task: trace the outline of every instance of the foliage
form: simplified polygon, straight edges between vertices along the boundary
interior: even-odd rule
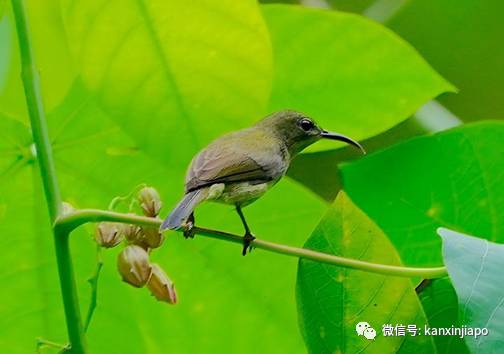
[[[278,110],[290,107],[312,114],[325,129],[336,129],[357,139],[364,139],[388,129],[405,119],[415,111],[419,105],[443,92],[450,91],[454,88],[438,75],[408,44],[386,29],[362,17],[349,14],[275,5],[264,7],[264,12],[271,34],[274,51],[275,74],[269,110]],[[328,147],[334,148],[334,144],[321,142],[313,148]],[[296,36],[292,36],[292,28],[297,28]]]
[[[460,316],[460,322],[470,327],[487,328],[489,335],[477,338],[469,337],[465,340],[473,353],[495,353],[499,351],[502,345],[504,317],[504,308],[500,278],[501,271],[504,265],[503,253],[504,245],[477,238],[446,229],[440,227],[438,231],[443,241],[443,256],[458,297]]]
[[[371,353],[407,353],[414,347],[423,352],[435,352],[432,338],[426,337],[386,337],[381,334],[381,326],[385,324],[398,323],[414,323],[422,327],[427,323],[419,300],[409,279],[380,275],[354,270],[342,269],[310,261],[301,260],[299,265],[297,287],[297,295],[301,329],[310,353],[352,353],[364,351]],[[390,242],[379,228],[341,192],[306,243],[304,247],[335,254],[387,264],[400,264],[399,256]],[[372,342],[355,335],[355,325],[364,319],[378,332],[377,338]]]
[[[441,243],[435,232],[438,226],[448,226],[495,241],[502,241],[504,216],[504,196],[502,192],[504,185],[502,174],[503,156],[499,148],[504,128],[503,122],[483,122],[464,126],[429,136],[416,138],[371,155],[364,159],[342,167],[344,184],[344,188],[356,203],[383,229],[399,251],[404,262],[411,265],[424,265],[439,264],[441,260]],[[376,173],[382,166],[387,166],[387,174]]]
[[[259,5],[254,0],[208,2],[154,1],[52,0],[41,2],[27,0],[28,16],[60,188],[65,201],[77,208],[94,207],[105,209],[112,197],[126,194],[142,182],[156,187],[162,196],[164,217],[181,196],[185,166],[197,150],[222,133],[249,125],[272,110],[291,108],[305,111],[319,121],[321,125],[359,139],[371,138],[401,124],[424,103],[455,88],[437,73],[436,69],[461,88],[467,104],[456,103],[456,94],[441,97],[467,120],[502,117],[491,73],[504,54],[498,50],[483,74],[473,68],[483,58],[475,51],[453,63],[428,41],[439,33],[445,44],[452,31],[437,31],[427,37],[408,26],[412,9],[440,6],[436,24],[471,32],[486,6],[475,7],[468,1],[456,5],[422,4],[413,0],[386,25],[403,35],[435,65],[433,69],[411,45],[388,28],[358,15],[291,5]],[[152,256],[175,282],[180,303],[171,307],[123,284],[114,266],[119,249],[104,252],[96,313],[87,335],[90,353],[207,353],[306,352],[320,353],[361,349],[372,353],[413,352],[463,353],[476,348],[478,344],[442,338],[382,337],[380,326],[387,321],[445,326],[464,324],[479,325],[494,308],[497,314],[489,323],[495,331],[480,344],[494,346],[503,337],[496,328],[502,308],[498,303],[499,290],[484,283],[476,288],[471,270],[481,265],[486,280],[497,279],[500,246],[479,239],[450,235],[444,237],[444,258],[436,229],[441,225],[501,243],[503,217],[502,122],[481,122],[405,141],[344,165],[339,179],[333,182],[344,189],[332,205],[305,186],[286,177],[260,200],[244,210],[255,234],[264,239],[378,263],[419,266],[439,266],[445,260],[451,279],[436,280],[418,298],[413,290],[418,281],[300,260],[298,270],[296,260],[257,250],[242,258],[238,246],[201,238],[186,241],[178,234],[168,234],[164,245]],[[0,347],[12,354],[31,352],[38,337],[65,344],[67,338],[50,225],[20,77],[20,57],[11,4],[0,0],[0,227],[2,293],[0,297]],[[84,314],[91,298],[86,278],[95,271],[95,248],[92,225],[72,232],[71,249],[81,310]],[[197,224],[242,233],[240,221],[228,207],[211,204],[197,209]],[[482,309],[469,300],[465,306],[478,317],[458,316],[457,309],[467,298],[468,285],[479,296],[490,296]],[[372,322],[379,334],[375,342],[367,342],[353,332],[358,319]],[[336,161],[330,161],[334,173],[299,165],[313,181],[336,178]],[[477,254],[486,243],[496,254],[488,268],[482,266]],[[481,33],[461,38],[493,41],[502,32],[480,28]],[[333,6],[360,11],[371,3],[333,0]],[[312,164],[322,166],[334,156],[332,151],[309,154]],[[473,26],[447,23],[453,8]],[[316,150],[333,149],[335,145],[318,144]],[[425,14],[414,23],[429,25]],[[456,40],[452,48],[471,46]],[[466,259],[456,258],[460,253],[472,255]],[[298,331],[296,300],[302,336]],[[479,109],[475,102],[485,100]]]
[[[445,277],[440,279],[433,280],[419,295],[422,305],[427,317],[430,326],[436,328],[449,328],[457,322],[458,316],[458,303],[457,296],[449,278]],[[469,352],[464,340],[459,337],[451,336],[436,336],[434,339],[436,346],[437,353],[443,354],[456,353],[465,354]]]
[[[390,28],[414,45],[422,54],[442,75],[459,88],[459,95],[440,96],[440,101],[464,121],[472,121],[486,119],[502,119],[504,112],[504,103],[502,90],[497,89],[504,81],[504,73],[501,69],[501,59],[504,55],[504,47],[495,45],[504,35],[504,28],[500,14],[504,11],[504,3],[499,0],[474,1],[470,0],[450,0],[446,1],[426,0],[411,0],[386,23]]]

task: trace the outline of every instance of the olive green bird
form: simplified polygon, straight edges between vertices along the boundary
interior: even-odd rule
[[[346,142],[358,148],[365,154],[361,144],[343,135],[322,130],[314,120],[299,112],[286,110],[269,115],[251,127],[224,135],[210,143],[193,158],[186,175],[185,184],[185,195],[164,221],[159,230],[186,228],[186,237],[191,235],[189,231],[194,225],[194,210],[203,201],[214,201],[234,205],[245,229],[242,254],[245,255],[255,237],[253,236],[242,212],[242,208],[258,199],[284,176],[293,158],[305,148],[323,138]]]

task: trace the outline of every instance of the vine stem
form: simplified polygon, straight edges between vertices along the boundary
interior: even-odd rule
[[[84,326],[84,331],[87,332],[92,318],[97,305],[98,285],[99,278],[101,270],[103,266],[103,261],[101,251],[101,247],[97,244],[96,259],[96,264],[95,271],[92,276],[88,279],[91,289],[91,296],[90,303],[88,309]]]
[[[21,76],[23,84],[26,102],[30,120],[33,139],[50,217],[53,224],[62,211],[62,203],[52,153],[43,103],[39,77],[34,57],[25,5],[23,0],[11,0],[16,25],[21,61]],[[86,353],[85,339],[83,330],[69,246],[69,232],[53,227],[56,254],[60,284],[64,307],[67,329],[70,345],[67,352],[77,354]]]
[[[439,278],[447,275],[446,267],[423,267],[425,268],[388,265],[363,261],[329,254],[267,241],[256,238],[251,244],[253,247],[281,254],[339,266],[380,274],[405,277],[420,277],[428,279]],[[56,221],[55,225],[60,228],[68,232],[85,223],[105,221],[116,222],[146,226],[159,227],[163,221],[159,219],[95,209],[81,209],[60,217]],[[222,231],[199,227],[193,227],[190,232],[203,236],[235,243],[242,244],[243,240],[242,236]],[[184,228],[177,231],[183,232]]]

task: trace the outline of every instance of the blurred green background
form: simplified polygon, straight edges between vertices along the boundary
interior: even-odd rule
[[[385,232],[403,263],[411,265],[440,265],[440,241],[432,230],[447,223],[462,231],[502,243],[502,122],[477,123],[504,118],[504,50],[500,43],[504,37],[503,2],[495,0],[372,0],[290,1],[286,4],[257,3],[253,0],[179,1],[28,0],[27,7],[59,181],[64,199],[77,207],[105,208],[113,197],[129,193],[137,184],[145,182],[161,191],[164,217],[181,195],[185,167],[196,151],[221,133],[248,126],[272,110],[291,108],[307,112],[324,127],[362,140],[370,152],[386,149],[352,164],[357,155],[348,149],[320,144],[296,159],[286,179],[245,211],[256,234],[265,239],[302,247],[342,186],[355,203]],[[91,353],[303,353],[307,351],[299,329],[295,292],[297,260],[257,250],[244,259],[236,246],[201,238],[186,240],[174,233],[151,258],[163,266],[175,282],[180,301],[175,307],[156,302],[145,289],[134,289],[121,282],[115,266],[118,250],[107,251],[99,288],[98,307],[87,336]],[[33,352],[37,337],[63,343],[66,336],[50,225],[33,148],[20,74],[20,57],[10,2],[0,0],[0,230],[2,291],[0,295],[0,348],[9,354]],[[88,276],[94,271],[95,253],[92,226],[85,226],[72,235],[72,251],[83,312],[89,301]],[[242,228],[230,207],[208,204],[197,211],[199,224],[240,233]],[[428,318],[442,310],[456,317],[456,303],[423,306]],[[404,142],[413,137],[459,126],[458,130]],[[436,343],[438,352],[463,352],[443,342]],[[415,346],[403,346],[403,352],[415,351]]]

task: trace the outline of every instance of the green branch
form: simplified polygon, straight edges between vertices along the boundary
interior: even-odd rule
[[[29,29],[23,0],[12,0],[12,4],[17,30],[21,60],[21,75],[23,83],[26,102],[30,120],[33,138],[36,149],[36,153],[42,176],[42,180],[51,218],[54,221],[61,209],[61,199],[53,161],[50,142],[43,104],[38,71],[35,64],[29,33]]]
[[[252,243],[253,247],[277,253],[334,265],[344,267],[380,274],[407,277],[420,277],[429,279],[442,277],[447,275],[446,268],[442,267],[421,268],[397,266],[374,263],[328,254],[307,249],[289,246],[258,239],[256,238]],[[110,221],[145,226],[150,226],[159,227],[162,221],[159,219],[95,209],[82,209],[63,216],[57,219],[55,225],[57,227],[69,231],[85,223],[90,222]],[[193,227],[190,232],[203,236],[235,243],[242,244],[243,240],[242,236],[226,232],[200,227]],[[178,230],[182,232],[185,230]]]
[[[21,61],[21,73],[35,148],[50,217],[53,223],[61,213],[62,207],[61,198],[57,180],[43,103],[38,72],[34,58],[24,0],[12,0],[12,5],[17,31]],[[61,289],[63,299],[67,328],[70,344],[68,352],[81,354],[86,352],[81,320],[69,246],[69,233],[54,229],[55,248]]]

